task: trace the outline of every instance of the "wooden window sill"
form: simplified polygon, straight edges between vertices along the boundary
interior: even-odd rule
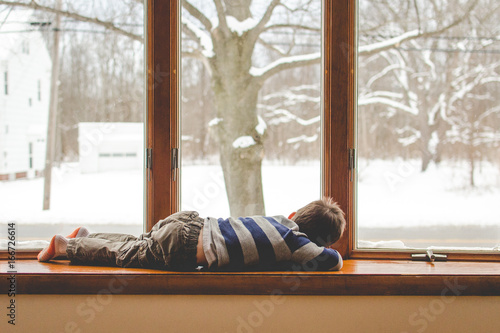
[[[17,272],[15,276],[17,294],[94,294],[98,293],[127,294],[190,294],[263,295],[275,293],[289,295],[475,295],[483,296],[500,295],[500,263],[470,262],[422,262],[375,260],[345,260],[343,270],[336,272],[174,272],[144,269],[132,269],[70,265],[68,261],[60,261],[52,263],[40,263],[34,260],[18,260],[15,267]],[[6,261],[0,261],[1,294],[7,295],[10,284]]]

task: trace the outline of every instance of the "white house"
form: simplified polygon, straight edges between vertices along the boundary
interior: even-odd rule
[[[42,172],[44,167],[49,105],[51,60],[49,53],[38,27],[32,25],[31,11],[5,11],[0,14],[0,180],[32,177]]]
[[[143,167],[144,153],[144,123],[138,123],[90,122],[86,123],[79,123],[79,133],[78,137],[79,145],[79,157],[80,171],[83,173],[89,173],[111,171],[140,169]]]

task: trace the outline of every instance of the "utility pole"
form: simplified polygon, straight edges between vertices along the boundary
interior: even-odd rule
[[[52,50],[52,65],[50,90],[49,113],[48,125],[46,143],[46,153],[44,175],[44,187],[43,210],[50,210],[51,186],[52,167],[54,159],[56,146],[57,118],[58,94],[59,66],[59,49],[60,27],[60,14],[57,12],[55,19],[55,25],[53,28],[54,36]],[[58,12],[61,8],[61,0],[57,0],[56,5]]]

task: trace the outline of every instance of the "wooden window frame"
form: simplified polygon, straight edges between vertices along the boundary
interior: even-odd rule
[[[345,121],[338,123],[334,130],[344,134],[342,126],[347,126],[347,138],[339,142],[343,145],[346,140],[349,147],[354,147],[355,138],[356,98],[357,81],[355,75],[357,68],[357,15],[356,4],[358,0],[347,0],[342,5],[336,4],[337,13],[343,13],[335,16],[334,20],[345,20],[341,25],[332,27],[336,34],[341,36],[339,40],[329,40],[337,46],[333,54],[335,60],[340,62],[341,68],[337,68],[339,75],[334,81],[340,83],[340,87],[331,88],[332,99],[347,100],[342,107],[343,109],[335,109],[335,111],[348,114]],[[415,253],[423,253],[423,249],[407,250],[394,250],[364,249],[356,249],[356,238],[355,234],[356,228],[355,192],[356,174],[350,176],[354,181],[345,187],[349,196],[349,205],[347,211],[348,226],[346,244],[347,250],[343,252],[346,258],[353,259],[413,260],[411,255]],[[500,262],[500,254],[493,251],[486,253],[456,250],[439,250],[439,253],[447,254],[447,261],[467,261]],[[345,172],[340,166],[338,171],[341,176],[345,178]],[[338,192],[332,192],[334,197],[342,194]],[[333,109],[339,105],[332,105]],[[340,162],[332,161],[336,165]],[[348,86],[343,88],[342,84]]]
[[[16,263],[16,294],[109,294],[160,295],[164,294],[199,295],[373,295],[406,295],[465,296],[500,296],[500,263],[470,262],[440,262],[436,263],[380,260],[345,260],[342,271],[326,272],[180,272],[145,269],[70,265],[69,261],[61,261],[56,264],[39,263],[35,260],[24,260]],[[7,272],[6,265],[0,265],[0,293],[7,295],[12,274]],[[449,288],[454,286],[460,288],[451,294]]]
[[[151,181],[147,181],[147,230],[159,220],[179,210],[179,181],[173,181],[172,157],[171,150],[179,147],[179,106],[178,101],[179,35],[178,27],[179,13],[179,1],[164,2],[156,0],[148,0],[148,86],[147,147],[153,150],[152,173]],[[355,16],[355,0],[343,1],[324,0],[325,47],[324,52],[324,105],[322,126],[323,138],[322,153],[323,195],[333,197],[346,211],[348,218],[352,217],[352,198],[353,184],[350,180],[349,159],[349,148],[354,148],[353,125],[355,81],[354,76],[355,52],[351,52],[355,46],[354,32]],[[351,229],[349,226],[343,237],[342,245],[339,250],[343,256],[347,256],[349,252]],[[169,68],[168,78],[159,84],[155,83],[156,70]],[[163,23],[166,17],[170,18],[168,25]]]
[[[118,279],[127,280],[128,287],[121,294],[270,294],[276,290],[292,295],[440,295],[446,290],[448,280],[468,286],[463,295],[500,295],[499,262],[468,262],[429,263],[408,261],[409,253],[359,251],[354,249],[353,212],[354,182],[350,180],[349,159],[349,149],[354,146],[355,84],[355,38],[356,0],[325,0],[325,46],[324,50],[325,80],[324,88],[323,159],[332,163],[323,163],[323,194],[334,197],[345,210],[349,225],[337,247],[345,259],[344,269],[338,272],[238,272],[234,273],[188,272],[184,273],[142,269],[128,269],[112,267],[73,266],[66,262],[55,264],[40,263],[33,259],[37,253],[17,253],[18,267],[17,282],[19,294],[92,294],[102,292]],[[171,148],[178,148],[178,47],[178,1],[148,0],[147,12],[148,16],[147,59],[148,84],[147,147],[153,150],[151,179],[146,180],[146,191],[148,199],[146,214],[146,228],[150,229],[155,222],[179,209],[178,182],[173,180]],[[9,289],[9,280],[3,276],[10,276],[2,263],[0,273],[0,293]],[[495,261],[488,257],[460,255],[450,258],[456,260]],[[301,287],[291,289],[290,284],[295,280]]]
[[[178,47],[179,43],[178,39],[179,1],[147,0],[147,36],[146,40],[147,56],[147,104],[148,108],[146,120],[147,148],[152,150],[151,176],[145,178],[147,199],[146,210],[146,229],[150,230],[156,222],[179,210],[179,182],[173,180],[172,159],[171,153],[173,148],[179,148],[179,138],[178,72],[179,52]]]
[[[333,197],[345,210],[348,224],[346,232],[336,246],[345,259],[368,259],[411,260],[411,254],[423,250],[405,251],[384,251],[355,248],[355,212],[354,205],[356,174],[349,166],[349,150],[355,148],[356,93],[357,87],[356,73],[357,53],[357,0],[336,1],[332,0],[324,0],[324,84],[323,89],[324,103],[322,127],[323,138],[322,155],[323,195]],[[164,2],[149,0],[148,43],[148,93],[148,147],[153,149],[152,178],[148,183],[147,230],[159,220],[179,210],[180,195],[179,182],[173,180],[172,158],[171,153],[172,149],[179,148],[179,105],[178,101],[179,46],[178,22],[180,13],[179,1]],[[499,254],[484,254],[455,251],[439,251],[447,254],[450,261],[500,261]],[[168,79],[158,84],[154,82],[156,70],[169,69]],[[170,17],[169,24],[164,24],[166,17]]]

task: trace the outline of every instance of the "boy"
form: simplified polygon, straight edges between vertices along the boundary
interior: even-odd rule
[[[57,257],[69,258],[74,263],[130,267],[137,267],[189,271],[193,271],[200,265],[212,270],[221,269],[225,270],[264,269],[275,269],[291,262],[302,265],[303,269],[316,270],[340,270],[342,266],[342,258],[336,250],[322,247],[333,244],[340,238],[345,227],[344,213],[329,197],[312,202],[294,213],[287,219],[283,216],[265,217],[261,216],[220,219],[199,217],[198,212],[178,212],[155,224],[150,232],[137,237],[131,235],[99,233],[89,235],[87,229],[80,227],[67,237],[57,235],[53,237],[48,247],[40,252],[37,259],[43,263]]]

